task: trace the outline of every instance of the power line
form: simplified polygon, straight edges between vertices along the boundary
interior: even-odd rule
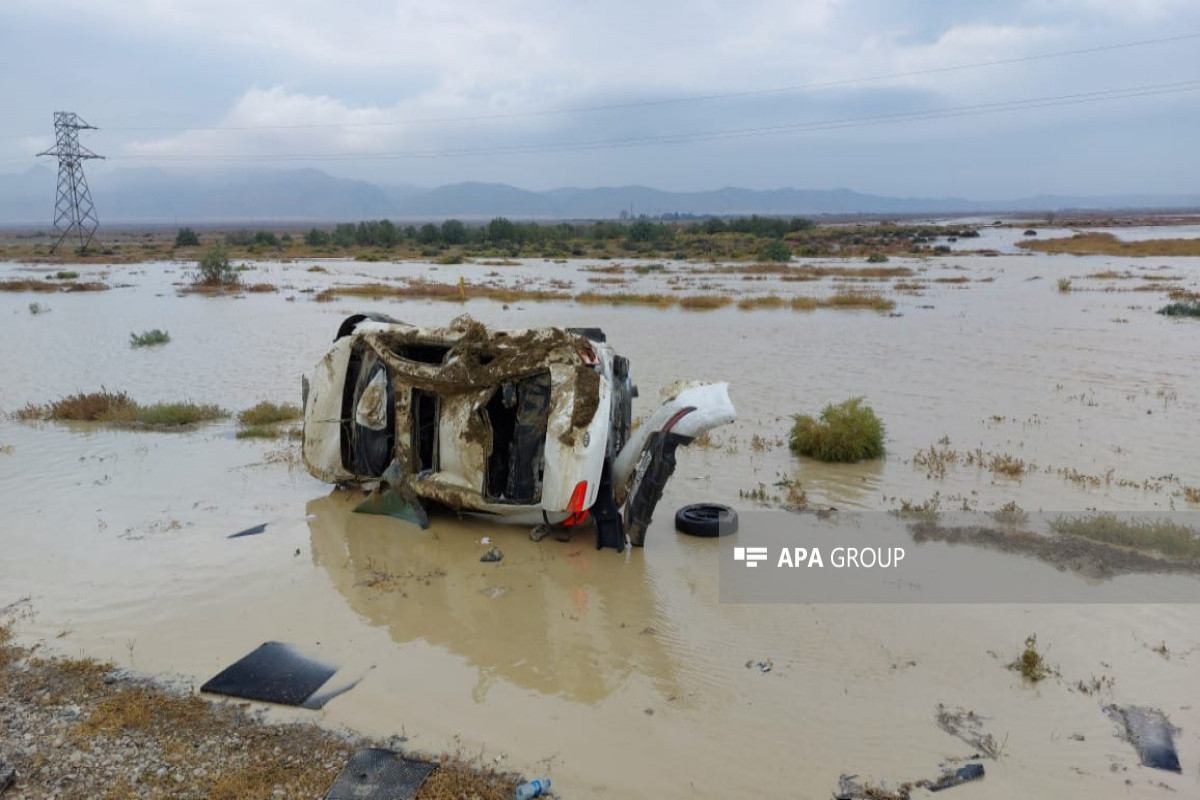
[[[336,161],[386,159],[411,159],[511,155],[636,147],[822,131],[953,118],[1043,108],[1051,108],[1099,102],[1178,94],[1200,90],[1200,80],[1162,84],[942,108],[929,110],[701,132],[689,132],[617,139],[457,149],[361,153],[195,154],[129,156],[122,160],[161,162],[239,161]]]
[[[110,131],[136,132],[277,130],[367,128],[491,121],[608,111],[798,93],[906,78],[1061,58],[1200,39],[1200,32],[1166,37],[962,64],[822,82],[763,89],[757,89],[581,106],[570,106],[550,109],[473,115],[355,123],[316,123],[228,126],[145,126],[105,127]]]

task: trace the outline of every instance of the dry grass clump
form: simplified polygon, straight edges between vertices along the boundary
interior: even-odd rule
[[[988,469],[994,474],[1012,478],[1020,478],[1029,469],[1024,461],[1009,454],[1004,454],[992,454],[987,464]]]
[[[1069,517],[1059,517],[1051,522],[1051,528],[1057,533],[1130,548],[1136,550],[1157,552],[1163,556],[1188,561],[1200,561],[1200,532],[1191,527],[1165,519],[1151,520],[1137,518],[1123,519],[1111,512],[1103,512],[1091,516]]]
[[[11,279],[0,282],[0,291],[7,292],[84,292],[109,290],[109,286],[101,282],[79,282],[69,281],[61,283],[56,283],[33,279]]]
[[[258,283],[245,286],[245,291],[252,293],[274,293],[279,291],[278,287],[273,284],[267,283]]]
[[[785,298],[772,294],[764,296],[744,298],[738,301],[737,306],[740,310],[771,309],[783,308],[788,306],[788,302]]]
[[[933,279],[935,283],[952,284],[966,284],[971,280],[965,276],[953,276],[951,277],[939,277]]]
[[[238,413],[236,418],[241,425],[266,425],[299,419],[302,415],[302,411],[297,405],[287,403],[279,404],[268,401],[261,401],[255,405]]]
[[[1057,670],[1048,665],[1042,653],[1038,652],[1036,634],[1032,634],[1025,639],[1024,650],[1015,660],[1008,665],[1009,669],[1020,673],[1022,677],[1031,682],[1036,683],[1050,676],[1058,674]]]
[[[1072,281],[1068,278],[1063,277],[1057,280],[1057,290],[1061,293],[1069,293],[1072,289]]]
[[[206,714],[208,705],[198,697],[174,697],[143,686],[138,686],[121,690],[101,701],[90,715],[78,727],[77,731],[85,736],[100,734],[111,734],[134,729],[145,729],[156,723],[176,725],[188,724],[198,715]]]
[[[612,305],[642,305],[663,308],[674,306],[679,302],[677,298],[670,295],[658,294],[610,293],[584,292],[575,297],[576,303],[591,305],[603,304]]]
[[[790,308],[795,311],[812,311],[822,306],[821,303],[817,298],[806,296],[798,296],[791,298],[789,304]]]
[[[104,389],[99,392],[73,394],[44,405],[36,405],[30,404],[15,413],[16,418],[26,420],[85,421],[106,421],[123,415],[137,404],[124,392],[111,392]]]
[[[262,401],[255,405],[236,414],[239,427],[236,438],[262,438],[273,439],[299,433],[291,428],[282,424],[300,419],[303,413],[299,406],[292,404],[278,404],[267,401]]]
[[[131,427],[141,427],[166,430],[177,429],[228,417],[228,412],[213,404],[198,404],[188,401],[140,405],[124,392],[110,392],[103,388],[100,392],[74,394],[44,405],[29,405],[14,414],[18,419],[33,420],[96,422]]]
[[[1002,525],[1013,527],[1024,525],[1028,520],[1029,514],[1014,501],[1010,501],[991,513],[992,518]]]
[[[458,800],[463,797],[475,800],[511,800],[520,781],[517,775],[509,773],[501,773],[477,759],[466,760],[459,756],[448,756],[439,761],[438,767],[430,775],[417,794],[417,800]]]
[[[895,308],[896,302],[885,297],[880,292],[854,289],[845,289],[825,298],[821,302],[821,306],[827,308],[850,309],[870,309],[880,311],[890,311]]]
[[[766,264],[753,264],[751,265],[724,265],[696,271],[730,274],[769,274],[779,275],[782,281],[810,281],[830,277],[888,279],[914,276],[914,271],[907,267],[808,265]]]
[[[1126,242],[1109,233],[1090,232],[1076,234],[1072,237],[1043,240],[1028,240],[1016,242],[1017,247],[1047,253],[1064,253],[1078,255],[1106,255],[1135,257],[1144,256],[1200,256],[1200,239],[1160,239]]]
[[[818,420],[808,415],[795,415],[789,445],[794,453],[828,462],[854,462],[881,457],[884,453],[884,427],[872,409],[862,404],[863,397],[855,397],[838,404],[829,404],[822,411]]]
[[[406,285],[398,286],[375,283],[332,286],[315,295],[314,301],[325,302],[341,296],[352,296],[376,298],[409,299],[423,299],[453,302],[463,302],[473,299],[487,299],[500,302],[569,300],[571,296],[566,292],[529,289],[519,287],[509,288],[483,285],[461,284],[448,284],[414,279]]]
[[[732,301],[730,297],[723,295],[692,295],[679,298],[679,307],[686,310],[712,310],[721,308],[730,305]]]

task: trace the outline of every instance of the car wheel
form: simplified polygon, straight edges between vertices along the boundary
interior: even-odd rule
[[[738,513],[731,507],[718,504],[692,504],[680,508],[675,515],[675,526],[678,531],[690,535],[702,537],[716,537],[736,533],[738,529]]]

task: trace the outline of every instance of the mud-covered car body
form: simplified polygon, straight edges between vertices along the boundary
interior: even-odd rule
[[[416,496],[455,508],[529,524],[576,525],[591,517],[596,520],[598,544],[623,548],[626,533],[635,544],[641,544],[655,504],[674,465],[674,449],[713,427],[733,420],[735,413],[724,383],[684,388],[631,435],[633,388],[628,360],[615,353],[599,330],[546,328],[495,331],[464,317],[443,328],[419,328],[374,314],[347,317],[305,387],[303,460],[311,474],[333,484],[368,484],[378,481],[395,461]]]

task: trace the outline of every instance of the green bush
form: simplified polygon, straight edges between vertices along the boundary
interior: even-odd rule
[[[225,249],[219,244],[215,244],[202,254],[197,263],[197,272],[193,279],[194,283],[209,286],[228,286],[238,283],[238,272],[231,264]]]
[[[280,241],[277,235],[273,232],[266,230],[259,230],[254,233],[253,243],[276,248],[280,247]]]
[[[332,239],[331,235],[326,231],[317,228],[313,228],[305,235],[304,239],[306,244],[313,247],[318,247],[327,246],[331,243]]]
[[[175,247],[199,246],[200,239],[194,230],[189,227],[184,227],[179,229],[175,241]]]
[[[760,261],[775,262],[787,262],[791,260],[792,254],[791,249],[785,242],[780,239],[774,239],[759,248],[757,255]]]
[[[299,419],[302,415],[302,411],[297,405],[285,403],[279,404],[268,401],[262,401],[252,407],[238,413],[237,419],[240,424],[248,426],[261,426]]]
[[[854,462],[881,457],[884,453],[884,427],[872,409],[862,404],[863,398],[855,397],[836,405],[830,404],[823,409],[818,420],[808,415],[796,415],[790,439],[790,448],[796,454],[830,462]]]
[[[888,257],[881,253],[876,252],[869,255],[867,259],[867,263],[885,263],[889,261]]]

